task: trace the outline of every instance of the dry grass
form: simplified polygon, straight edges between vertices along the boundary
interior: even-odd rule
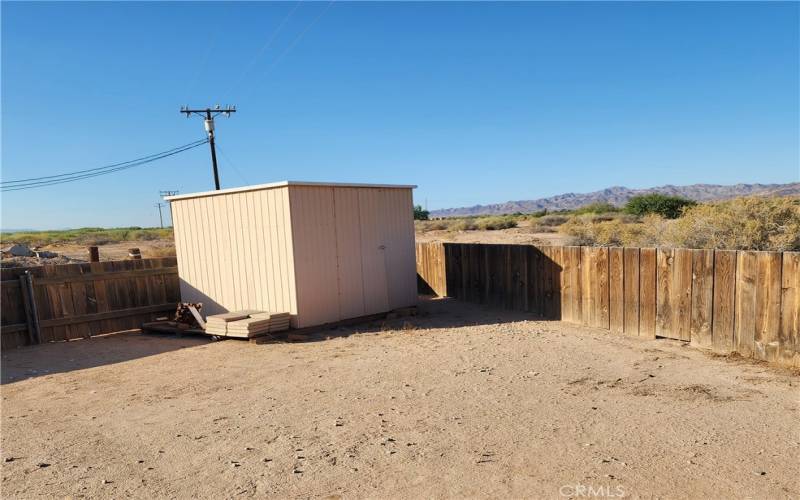
[[[743,197],[720,202],[701,204],[687,208],[679,219],[668,220],[654,214],[639,218],[617,214],[609,217],[586,215],[575,216],[561,226],[560,231],[575,238],[575,244],[605,246],[648,246],[783,251],[800,249],[800,198]]]

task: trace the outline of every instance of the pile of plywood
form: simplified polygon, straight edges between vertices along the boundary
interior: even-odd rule
[[[250,310],[244,310],[209,316],[206,320],[205,332],[212,335],[245,338],[257,337],[269,333],[278,332],[289,329],[290,313],[278,313]]]

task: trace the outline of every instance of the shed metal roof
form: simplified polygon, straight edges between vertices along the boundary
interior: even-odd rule
[[[304,181],[281,181],[278,182],[218,190],[184,194],[166,197],[163,199],[170,201],[213,196],[252,191],[277,188],[289,186],[316,186],[370,188],[415,189],[416,185],[375,184],[355,183],[310,182]]]

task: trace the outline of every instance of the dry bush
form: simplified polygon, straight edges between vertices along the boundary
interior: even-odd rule
[[[553,214],[541,216],[536,220],[536,224],[540,226],[545,226],[554,227],[559,226],[567,222],[571,218],[566,215]]]
[[[474,221],[470,219],[457,219],[450,224],[449,229],[453,231],[467,231],[474,230],[478,228]]]
[[[610,246],[635,246],[645,239],[647,229],[644,224],[636,222],[627,222],[626,218],[616,217],[609,219],[586,214],[574,217],[560,227],[560,231],[574,238],[574,244],[581,245]]]
[[[146,249],[143,253],[143,258],[150,258],[171,257],[176,256],[176,250],[174,246],[167,246],[165,247],[159,247],[150,249]]]
[[[415,228],[417,232],[421,233],[425,233],[430,231],[441,230],[445,230],[449,228],[449,224],[448,221],[442,220],[430,220],[428,221],[415,221]]]
[[[667,226],[662,238],[662,244],[692,248],[708,248],[781,251],[800,250],[800,198],[743,197],[714,203],[702,204],[686,209],[683,215]]]
[[[478,218],[475,222],[476,228],[482,230],[497,230],[517,227],[517,219],[513,216],[494,216],[490,217],[484,217]]]

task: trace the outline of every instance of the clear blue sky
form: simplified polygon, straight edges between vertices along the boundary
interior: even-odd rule
[[[154,3],[2,3],[2,177],[7,180],[80,170],[137,157],[203,138],[202,121],[179,116],[180,105],[237,104],[238,114],[217,122],[223,188],[282,180],[345,181],[419,184],[415,199],[432,209],[590,191],[614,185],[633,187],[689,183],[791,182],[800,180],[800,6],[796,3]],[[158,190],[202,191],[213,188],[208,149],[204,147],[148,166],[83,182],[2,194],[2,228],[54,228],[87,226],[156,225]]]

